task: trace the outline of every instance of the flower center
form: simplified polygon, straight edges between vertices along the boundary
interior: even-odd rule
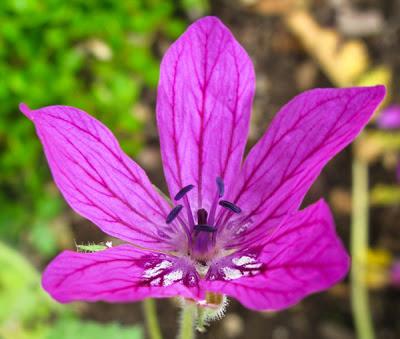
[[[187,240],[187,252],[190,257],[202,265],[206,265],[217,253],[220,250],[217,245],[217,236],[221,229],[221,225],[227,222],[227,221],[232,214],[237,214],[241,213],[241,209],[233,203],[222,199],[225,189],[222,179],[218,177],[216,181],[217,186],[216,195],[212,204],[209,212],[203,208],[198,209],[194,214],[192,210],[187,195],[194,187],[194,185],[189,185],[184,187],[178,192],[174,198],[175,201],[183,201],[183,205],[179,204],[174,207],[168,215],[166,219],[166,224],[172,224],[182,229],[186,236]],[[187,216],[183,218],[181,212],[185,208]],[[217,208],[223,208],[219,211],[217,219]]]

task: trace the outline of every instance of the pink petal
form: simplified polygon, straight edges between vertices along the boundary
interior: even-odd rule
[[[226,27],[216,17],[206,17],[195,22],[169,49],[162,60],[157,102],[157,119],[165,174],[172,197],[183,187],[190,184],[196,185],[197,190],[188,193],[194,208],[202,207],[209,209],[212,200],[215,196],[217,188],[215,181],[217,176],[223,177],[226,187],[231,186],[239,170],[247,137],[250,112],[254,91],[254,72],[251,60]]]
[[[105,232],[111,235],[144,247],[169,248],[168,243],[158,234],[166,225],[164,221],[169,209],[167,204],[154,189],[145,173],[139,166],[123,153],[113,135],[106,127],[86,113],[76,108],[64,106],[51,106],[32,111],[24,105],[20,105],[21,111],[33,121],[41,141],[56,184],[69,204],[75,211],[93,222]]]
[[[55,299],[60,302],[83,301],[130,302],[150,297],[160,298],[180,295],[181,296],[194,299],[198,298],[198,288],[188,287],[181,283],[185,277],[182,273],[182,279],[177,271],[182,269],[176,265],[175,258],[159,253],[145,253],[128,245],[124,245],[93,253],[79,253],[68,251],[63,252],[50,263],[43,274],[42,286]]]
[[[237,299],[246,307],[257,310],[279,310],[293,305],[309,294],[329,288],[343,278],[348,271],[350,262],[342,243],[335,233],[333,219],[327,205],[322,200],[291,217],[269,238],[267,243],[259,252],[257,261],[263,264],[260,269],[261,273],[254,276],[242,277],[235,280],[226,281],[218,280],[205,282],[203,288],[208,290],[227,294]]]
[[[235,202],[252,219],[251,236],[246,236],[246,243],[251,243],[269,230],[278,225],[287,214],[295,212],[299,207],[304,196],[327,162],[353,140],[367,123],[378,105],[383,99],[385,92],[384,86],[341,89],[315,89],[303,93],[293,99],[281,109],[273,121],[268,131],[262,138],[251,150],[245,161],[243,168],[234,192],[230,195],[229,200]]]

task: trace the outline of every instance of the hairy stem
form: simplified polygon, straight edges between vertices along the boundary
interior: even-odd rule
[[[156,304],[154,299],[145,299],[143,302],[143,306],[145,317],[146,325],[148,333],[150,339],[162,339],[162,335],[160,329],[158,319],[157,320]]]
[[[373,339],[375,338],[370,309],[368,294],[368,289],[366,285],[365,271],[368,246],[368,223],[369,213],[368,190],[368,168],[367,164],[356,156],[353,161],[353,166],[352,211],[351,246],[352,261],[351,282],[351,288],[352,310],[358,339]]]
[[[198,305],[197,308],[197,318],[196,327],[196,331],[203,333],[205,333],[207,324],[206,312],[205,308],[202,307]]]
[[[196,309],[194,305],[186,304],[182,309],[182,311],[180,323],[180,328],[179,332],[178,339],[194,339],[195,337],[195,332],[194,330]]]

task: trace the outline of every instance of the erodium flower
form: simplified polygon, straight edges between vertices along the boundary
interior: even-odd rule
[[[400,105],[392,105],[382,110],[376,121],[378,127],[382,129],[400,131]],[[397,181],[400,182],[400,161],[397,165],[396,173]]]
[[[66,200],[74,210],[94,223],[106,233],[127,243],[94,253],[63,252],[50,263],[43,275],[43,288],[59,302],[84,301],[128,302],[150,297],[167,297],[178,296],[204,303],[210,302],[209,296],[226,295],[233,297],[249,308],[257,310],[279,310],[294,304],[307,295],[328,288],[343,278],[349,269],[349,258],[335,231],[333,219],[328,207],[322,200],[302,210],[298,210],[304,196],[326,163],[356,137],[384,96],[384,86],[341,89],[315,89],[297,96],[280,110],[267,132],[253,148],[242,163],[248,130],[255,83],[253,66],[248,56],[229,31],[217,18],[207,17],[195,22],[169,49],[162,60],[157,101],[157,119],[164,170],[171,199],[171,203],[153,186],[143,170],[122,151],[112,133],[102,124],[81,110],[65,106],[51,106],[32,111],[22,103],[21,110],[35,125],[55,181]]]
[[[392,105],[382,110],[382,111],[378,117],[376,122],[378,126],[382,129],[400,129],[400,105]]]

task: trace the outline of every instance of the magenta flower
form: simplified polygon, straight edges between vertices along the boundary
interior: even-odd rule
[[[75,211],[90,220],[106,233],[122,240],[125,244],[94,253],[63,252],[50,263],[43,275],[43,288],[59,302],[86,301],[128,302],[150,297],[156,298],[179,296],[206,304],[208,292],[234,297],[247,307],[257,310],[279,310],[294,304],[307,295],[328,288],[343,278],[349,269],[349,258],[335,231],[333,219],[326,203],[322,200],[302,210],[298,210],[304,196],[326,163],[354,139],[366,124],[386,92],[383,86],[341,89],[315,89],[297,96],[281,109],[267,132],[243,160],[255,83],[253,66],[248,56],[229,31],[216,17],[206,17],[196,22],[170,47],[163,59],[158,90],[157,117],[164,170],[172,204],[153,186],[143,170],[122,151],[112,133],[102,124],[81,110],[65,106],[51,106],[32,111],[22,103],[21,110],[35,125],[56,183],[66,200]]]
[[[400,105],[391,105],[383,110],[378,117],[376,121],[377,125],[381,128],[384,129],[400,129]]]
[[[376,121],[377,124],[379,128],[383,129],[392,130],[400,130],[400,105],[391,105],[383,110],[378,117]],[[400,182],[400,161],[397,165],[396,173],[397,181]]]
[[[390,270],[390,281],[392,285],[396,287],[400,287],[400,261],[396,260],[393,264]]]

